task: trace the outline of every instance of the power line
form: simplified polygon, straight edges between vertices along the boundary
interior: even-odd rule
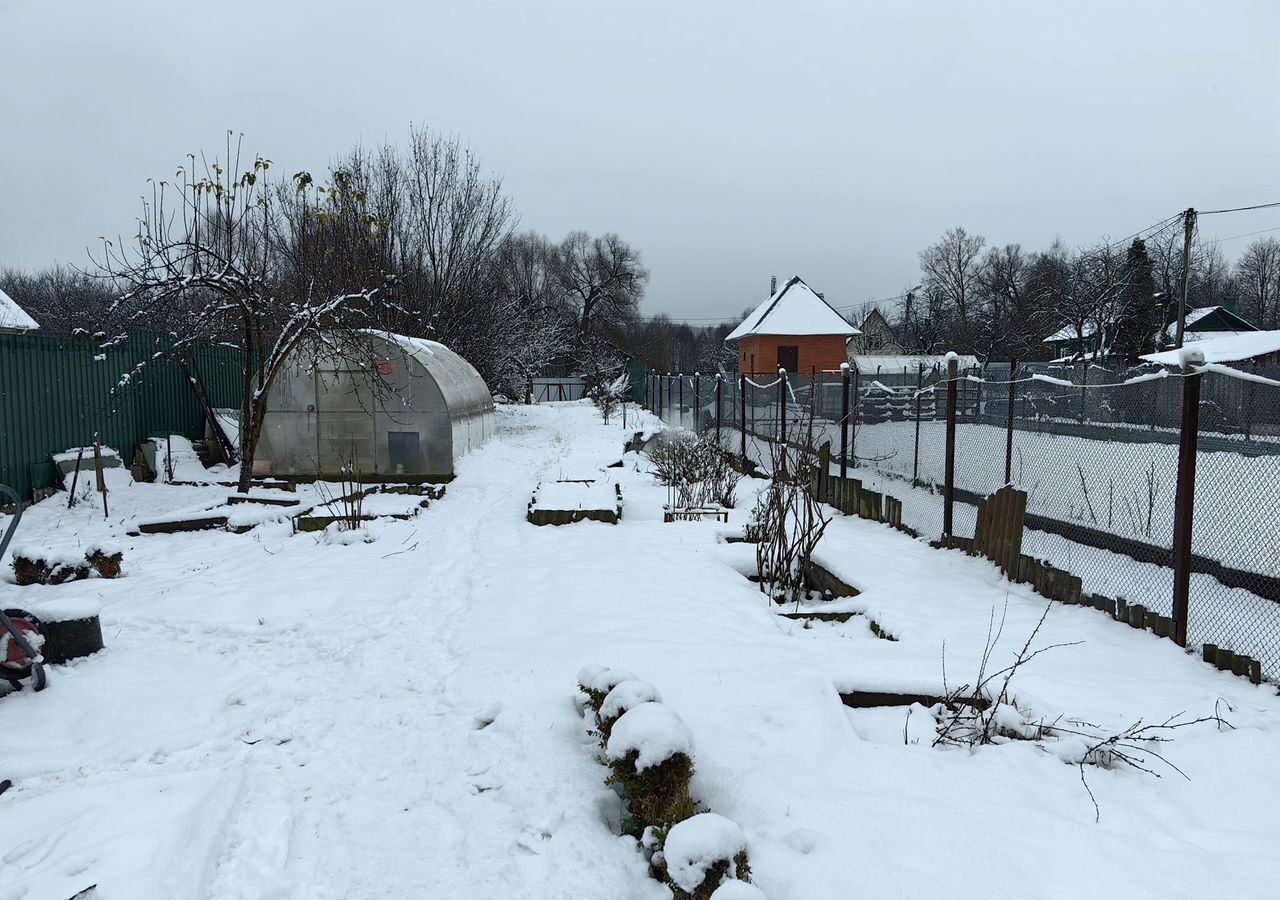
[[[1228,241],[1276,231],[1280,230],[1280,226],[1274,226],[1274,227],[1263,229],[1257,231],[1220,238],[1216,238],[1212,240],[1203,242],[1205,244],[1216,244]]]
[[[1280,201],[1275,202],[1235,208],[1201,211],[1197,210],[1197,215],[1204,215],[1226,213],[1264,209],[1280,207]]]

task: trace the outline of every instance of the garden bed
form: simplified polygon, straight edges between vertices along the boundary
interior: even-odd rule
[[[540,483],[534,492],[527,511],[527,520],[534,525],[562,525],[585,520],[599,521],[614,524],[621,520],[623,503],[621,489],[618,484],[591,480],[565,480]]]

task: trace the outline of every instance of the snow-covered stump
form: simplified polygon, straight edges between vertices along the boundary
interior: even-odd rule
[[[700,813],[673,825],[667,834],[661,852],[661,859],[655,861],[677,900],[710,900],[714,897],[724,897],[722,886],[732,881],[749,882],[750,870],[744,833],[736,823],[716,813]],[[726,896],[735,896],[731,890]]]
[[[691,732],[679,716],[661,703],[644,702],[624,713],[613,725],[605,754],[613,773],[610,781],[622,788],[636,832],[647,828],[667,828],[693,815],[697,808],[690,791],[693,768],[693,741]]]
[[[42,656],[47,664],[61,664],[90,655],[103,649],[104,645],[100,623],[98,605],[92,601],[71,601],[43,603],[34,611],[41,621],[41,631],[44,637]]]

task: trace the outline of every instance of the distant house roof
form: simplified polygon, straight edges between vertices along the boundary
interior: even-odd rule
[[[726,343],[755,335],[830,335],[855,336],[861,333],[796,275],[788,281],[767,300],[758,307],[736,328],[725,339]]]
[[[1144,355],[1143,360],[1163,365],[1181,365],[1184,354],[1195,351],[1202,353],[1207,363],[1225,363],[1239,361],[1280,352],[1280,330],[1262,331],[1254,330],[1237,333],[1223,333],[1197,341],[1185,342],[1183,348]]]
[[[1240,333],[1257,331],[1258,329],[1240,316],[1221,306],[1212,306],[1187,310],[1184,322],[1184,343],[1191,339],[1186,333],[1193,332],[1206,334],[1213,333]],[[1165,334],[1168,339],[1176,338],[1177,325],[1176,320],[1166,327]]]
[[[1069,325],[1062,328],[1058,331],[1043,339],[1042,343],[1056,343],[1076,340],[1081,337],[1086,338],[1093,337],[1097,330],[1096,324],[1091,321],[1085,323],[1081,330],[1081,334],[1078,335],[1074,325]]]
[[[858,327],[862,334],[853,338],[849,343],[848,348],[850,355],[866,355],[879,354],[900,355],[905,353],[905,348],[897,339],[890,324],[878,310],[873,308]]]
[[[22,331],[39,329],[38,323],[28,314],[8,295],[0,289],[0,329],[17,330]]]

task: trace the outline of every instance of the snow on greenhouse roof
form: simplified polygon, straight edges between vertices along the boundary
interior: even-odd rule
[[[1244,360],[1259,356],[1280,352],[1280,330],[1271,330],[1220,334],[1222,335],[1185,343],[1183,348],[1144,355],[1141,359],[1154,363],[1165,365],[1181,365],[1186,354],[1197,352],[1203,354],[1205,363],[1226,363]]]
[[[28,314],[8,295],[0,289],[0,328],[20,330],[37,330],[40,325]]]
[[[767,300],[758,307],[736,328],[725,338],[726,342],[754,335],[834,335],[855,336],[861,333],[796,275]]]
[[[452,414],[456,415],[481,410],[492,411],[492,397],[486,384],[476,369],[464,358],[443,344],[428,339],[370,330],[370,334],[384,341],[421,365],[434,380]]]

